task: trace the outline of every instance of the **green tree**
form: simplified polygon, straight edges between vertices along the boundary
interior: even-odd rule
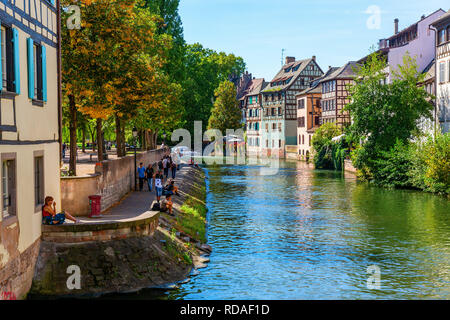
[[[439,134],[435,137],[429,137],[424,141],[419,141],[411,147],[411,163],[409,171],[409,177],[415,187],[431,192],[446,194],[450,194],[450,133],[446,133],[444,134]]]
[[[215,100],[214,104],[208,124],[208,129],[216,129],[220,130],[224,135],[227,129],[237,129],[242,127],[241,120],[241,113],[239,103],[236,98],[236,90],[235,86],[232,82],[228,81],[223,81],[215,91],[216,100]]]
[[[332,138],[339,136],[343,131],[333,123],[325,123],[318,129],[316,131],[312,138],[312,144],[314,152],[314,163],[317,169],[340,169],[341,164],[343,155],[343,145],[342,141],[337,142],[333,142]]]
[[[160,34],[166,34],[171,36],[172,40],[172,46],[169,51],[169,58],[167,63],[164,68],[174,82],[181,83],[186,79],[185,65],[186,43],[184,39],[182,22],[178,12],[178,9],[180,0],[145,0],[143,3],[143,7],[149,10],[153,14],[160,16],[163,20],[163,23],[159,24],[157,32]]]
[[[211,110],[214,97],[214,92],[221,82],[226,81],[231,74],[242,74],[245,69],[245,63],[241,57],[237,57],[233,54],[227,54],[223,52],[218,53],[213,50],[205,48],[200,44],[187,45],[186,56],[186,71],[188,76],[183,84],[183,91],[182,100],[184,104],[184,111],[183,120],[187,130],[193,131],[194,121],[202,121],[205,128],[211,115]]]
[[[354,165],[369,175],[379,168],[379,160],[398,143],[406,144],[418,131],[418,124],[420,119],[431,117],[432,106],[426,99],[430,97],[425,90],[416,84],[423,81],[424,75],[418,72],[416,61],[407,54],[403,58],[403,63],[393,71],[391,83],[384,85],[386,61],[378,53],[373,53],[365,64],[358,68],[355,83],[350,89],[351,95],[351,103],[344,108],[349,111],[352,117],[352,123],[349,129],[351,140],[356,141],[361,141],[361,145],[354,154]],[[394,159],[396,157],[388,157]]]

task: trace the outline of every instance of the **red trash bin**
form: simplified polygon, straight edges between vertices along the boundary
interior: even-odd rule
[[[99,195],[91,195],[93,196],[89,196],[89,200],[91,208],[91,212],[89,216],[91,218],[96,217],[100,217],[101,215],[101,196]]]

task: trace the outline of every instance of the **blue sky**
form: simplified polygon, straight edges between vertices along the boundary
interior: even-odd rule
[[[319,64],[324,71],[330,66],[340,66],[351,60],[357,60],[369,53],[371,46],[376,45],[379,39],[391,36],[394,31],[394,19],[398,17],[400,30],[419,20],[423,14],[428,15],[440,8],[448,11],[450,7],[448,0],[407,1],[401,0],[380,1],[372,0],[205,0],[181,0],[179,11],[183,23],[185,39],[189,43],[200,42],[203,46],[216,50],[234,54],[243,57],[249,71],[256,77],[263,77],[270,81],[281,67],[281,50],[286,48],[285,55],[294,56],[298,59],[308,58],[315,55]],[[367,20],[372,16],[366,12],[370,6],[377,6],[380,10],[379,29],[375,19],[370,20],[372,27],[368,29]]]

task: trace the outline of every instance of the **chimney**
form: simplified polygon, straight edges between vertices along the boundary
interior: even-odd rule
[[[426,15],[422,15],[421,18],[421,20],[424,20],[426,17]]]
[[[394,28],[395,34],[398,34],[399,30],[399,28],[397,27],[399,27],[398,23],[399,25],[399,20],[397,17],[394,21]]]
[[[295,62],[295,57],[291,57],[287,56],[286,59],[286,64],[287,64]]]
[[[314,54],[312,57],[312,60],[316,61],[314,60],[316,60],[316,56]]]

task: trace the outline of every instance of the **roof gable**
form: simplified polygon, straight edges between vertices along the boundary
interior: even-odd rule
[[[356,74],[354,70],[358,65],[356,61],[351,61],[339,68],[331,68],[327,74],[329,74],[328,75],[324,77],[320,80],[320,84],[321,83],[332,80],[341,79],[345,79],[354,78]]]
[[[265,78],[259,78],[257,79],[252,79],[248,84],[241,99],[239,100],[242,100],[249,96],[258,95],[262,90],[265,87],[266,83],[264,79]]]
[[[273,79],[266,88],[262,92],[275,92],[287,89],[293,84],[305,69],[309,65],[314,64],[323,74],[323,72],[313,58],[308,59],[300,60],[293,62],[284,65]]]

